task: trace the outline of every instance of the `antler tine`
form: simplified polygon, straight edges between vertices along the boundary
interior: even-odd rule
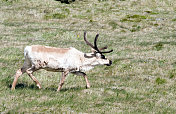
[[[109,53],[113,51],[114,50],[109,50],[111,51],[106,51],[100,53]]]
[[[102,52],[98,49],[97,44],[97,40],[99,36],[99,34],[97,34],[95,38],[94,43],[95,50],[99,52],[100,53]]]
[[[91,43],[87,41],[86,32],[85,30],[84,35],[84,39],[87,45],[91,46],[94,50],[95,48]]]
[[[106,46],[102,48],[98,49],[97,45],[97,41],[99,34],[97,34],[94,41],[94,45],[96,50],[100,53],[109,53],[113,51],[113,50],[101,52],[100,50],[107,49],[107,46]]]

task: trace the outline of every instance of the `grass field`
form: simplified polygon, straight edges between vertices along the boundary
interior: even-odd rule
[[[176,26],[176,0],[86,0],[77,0],[68,4],[55,0],[0,0],[0,112],[3,113],[108,113],[172,113],[176,112]],[[90,90],[85,88],[86,84],[83,77],[70,74],[67,78],[61,92],[56,92],[60,79],[61,73],[55,73],[42,70],[34,73],[35,77],[42,83],[42,89],[39,90],[31,79],[25,74],[19,78],[17,86],[15,91],[11,91],[10,89],[16,70],[22,66],[24,61],[23,54],[24,46],[36,44],[58,47],[74,47],[84,52],[90,52],[90,48],[84,43],[83,36],[84,31],[88,31],[88,39],[93,42],[95,35],[99,32],[98,46],[103,46],[107,45],[115,52],[105,55],[113,61],[113,65],[109,67],[105,66],[99,66],[87,73],[91,86]]]

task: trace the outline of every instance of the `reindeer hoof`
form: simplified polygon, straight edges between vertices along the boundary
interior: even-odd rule
[[[41,89],[41,85],[37,85],[38,88]]]
[[[88,85],[87,84],[86,89],[89,89],[90,87],[90,85]]]
[[[12,91],[16,90],[14,89],[16,88],[11,88]]]

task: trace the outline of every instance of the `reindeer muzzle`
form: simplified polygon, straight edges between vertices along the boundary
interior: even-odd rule
[[[111,66],[112,62],[113,61],[109,60],[109,64],[106,64],[107,66]]]

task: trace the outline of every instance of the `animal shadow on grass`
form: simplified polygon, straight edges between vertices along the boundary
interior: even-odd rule
[[[37,89],[39,88],[34,84],[29,85],[24,83],[18,83],[15,88],[16,89],[26,89],[24,88],[28,89],[26,88],[30,89],[39,90],[41,89]],[[77,87],[73,87],[65,88],[63,87],[60,91],[60,92],[73,91],[79,91],[85,89],[86,89],[86,87],[82,87],[78,86]],[[57,88],[55,87],[49,86],[51,87],[43,88],[43,90],[57,91]],[[10,84],[7,85],[9,89],[10,88],[12,87],[12,84],[8,85]]]
[[[37,89],[39,88],[35,85],[34,84],[30,85],[22,83],[18,83],[15,88],[16,89],[23,89],[27,88],[32,89]],[[12,86],[12,84],[8,85],[9,88],[13,87]]]
[[[60,1],[62,3],[69,4],[73,2],[75,2],[75,0],[54,0],[56,1]]]
[[[73,91],[79,91],[87,88],[83,87],[77,86],[79,87],[73,87],[65,88],[63,87],[60,91],[60,92]],[[53,87],[49,87],[45,88],[45,90],[57,91],[57,88]]]

